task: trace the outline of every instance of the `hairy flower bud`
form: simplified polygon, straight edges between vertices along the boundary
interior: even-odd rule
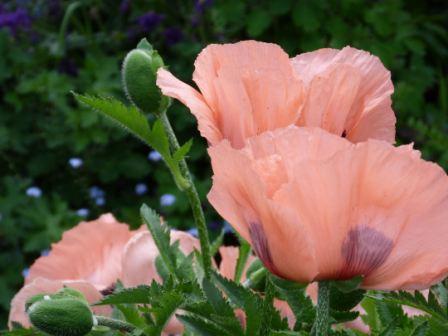
[[[94,318],[90,307],[82,300],[75,298],[68,298],[52,299],[46,295],[45,298],[34,303],[30,306],[27,312],[32,325],[39,330],[50,335],[59,336],[81,336],[90,332],[94,324]]]
[[[155,51],[145,38],[139,44],[137,48],[129,52],[123,61],[122,76],[124,88],[127,96],[130,101],[141,110],[145,112],[158,114],[168,106],[169,102],[169,98],[162,95],[161,91],[156,85],[157,70],[164,65],[163,60],[160,56],[157,51]]]

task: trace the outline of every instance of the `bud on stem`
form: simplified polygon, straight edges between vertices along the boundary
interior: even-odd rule
[[[123,63],[122,74],[124,89],[129,100],[143,112],[154,113],[158,116],[169,106],[170,99],[162,94],[156,84],[157,70],[164,65],[163,61],[159,54],[154,50],[148,42],[144,39],[139,44],[137,48],[129,52],[125,58]]]

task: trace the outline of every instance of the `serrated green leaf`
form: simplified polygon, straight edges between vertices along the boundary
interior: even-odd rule
[[[228,336],[234,336],[226,330],[222,328],[217,324],[205,319],[196,316],[190,315],[176,315],[179,320],[196,335],[207,336],[215,336],[219,335]]]
[[[101,113],[122,127],[149,146],[153,146],[150,136],[150,127],[148,121],[144,115],[134,106],[127,107],[121,102],[113,98],[97,97],[86,95],[81,95],[73,92],[73,94],[78,101],[88,106],[97,112]]]
[[[154,325],[148,327],[145,331],[148,335],[153,336],[161,335],[163,330],[175,312],[181,305],[184,301],[184,297],[182,293],[175,289],[171,290],[163,291],[161,295],[157,299],[152,302],[151,311],[153,317]]]
[[[210,251],[212,256],[213,256],[218,252],[220,247],[222,246],[224,237],[224,230],[221,230],[220,234],[215,239],[211,244]]]
[[[221,293],[208,278],[204,278],[202,284],[202,288],[208,301],[211,305],[216,313],[225,316],[235,317],[233,310],[227,302],[223,297]]]
[[[358,305],[362,300],[364,298],[365,290],[361,290],[359,289],[345,293],[340,291],[335,285],[334,287],[332,282],[330,293],[330,308],[341,311],[347,311],[352,309]]]
[[[360,286],[362,282],[364,277],[362,276],[356,276],[351,279],[347,280],[339,281],[334,281],[332,282],[332,286],[337,288],[340,292],[344,293],[348,293],[357,290]]]
[[[340,311],[331,309],[330,312],[330,314],[334,321],[334,323],[340,323],[347,322],[351,321],[355,319],[359,316],[359,312],[355,311]]]
[[[191,139],[188,141],[179,148],[173,155],[173,159],[177,162],[181,161],[187,155],[191,148],[193,144],[193,139]]]
[[[240,282],[242,276],[249,257],[251,251],[251,247],[249,243],[248,243],[243,239],[241,237],[240,242],[239,253],[236,265],[234,275],[235,273],[234,281],[236,282]]]
[[[139,311],[136,307],[137,306],[126,304],[128,305],[122,304],[117,304],[116,307],[122,314],[126,322],[128,322],[140,328],[141,328],[145,326],[145,322]]]
[[[224,291],[227,295],[232,303],[246,312],[246,336],[257,334],[261,328],[262,320],[260,313],[262,309],[262,300],[250,290],[238,284],[223,277],[215,272],[213,272],[213,277],[218,284]]]
[[[150,291],[151,287],[146,285],[141,285],[133,288],[128,288],[122,289],[105,297],[94,305],[126,304],[150,304]]]
[[[429,329],[429,323],[427,320],[416,327],[409,336],[423,336],[427,335],[427,333]]]
[[[175,270],[176,270],[176,262],[175,257],[170,247],[170,231],[168,227],[162,223],[160,218],[155,211],[150,208],[145,204],[143,204],[140,210],[141,217],[148,228],[159,251],[159,253],[167,269],[172,276],[177,277]]]

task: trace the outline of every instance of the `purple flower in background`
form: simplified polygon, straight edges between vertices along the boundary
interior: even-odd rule
[[[137,21],[140,26],[143,30],[148,32],[151,31],[157,27],[161,22],[164,18],[164,16],[155,12],[151,11],[150,11],[139,17]]]
[[[196,27],[199,23],[202,17],[205,10],[213,4],[213,0],[196,0],[194,3],[194,11],[191,20],[191,24]]]
[[[129,0],[122,0],[122,1],[119,8],[120,8],[120,12],[123,13],[123,14],[128,12],[130,8],[131,4],[131,1]]]
[[[70,158],[68,162],[71,167],[75,169],[79,168],[83,165],[83,161],[82,159],[77,157],[72,157],[74,158]]]
[[[25,279],[26,278],[28,277],[29,273],[29,268],[25,268],[24,270],[23,268],[22,275]]]
[[[22,8],[20,8],[13,12],[6,12],[0,7],[0,28],[7,27],[9,28],[12,34],[16,33],[18,29],[23,28],[29,28],[31,24],[31,19],[26,10]]]
[[[74,60],[73,59],[65,58],[61,60],[58,66],[58,71],[65,74],[75,77],[78,75],[78,68]]]
[[[182,41],[184,36],[183,32],[178,28],[176,27],[172,27],[165,29],[163,33],[165,40],[166,44],[170,46],[178,43]]]

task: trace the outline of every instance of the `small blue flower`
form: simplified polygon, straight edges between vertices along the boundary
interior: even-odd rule
[[[89,192],[90,198],[94,199],[104,197],[105,195],[105,191],[100,188],[96,186],[92,186],[89,190]]]
[[[164,207],[166,207],[170,206],[174,204],[176,200],[176,196],[175,196],[171,194],[165,194],[160,197],[160,205]]]
[[[226,221],[225,220],[223,229],[224,233],[230,233],[234,232],[232,226]]]
[[[97,206],[104,206],[106,202],[106,201],[104,197],[99,197],[95,199],[95,202]]]
[[[187,233],[188,233],[193,236],[196,237],[198,237],[198,229],[196,228],[192,228],[188,230],[187,229]]]
[[[85,208],[81,208],[77,210],[76,213],[78,216],[84,218],[88,216],[90,212],[89,209]]]
[[[147,185],[143,183],[138,183],[137,185],[136,183],[135,189],[135,193],[138,195],[142,195],[147,193],[148,189]]]
[[[76,169],[82,166],[83,164],[83,160],[81,158],[75,157],[74,158],[70,158],[69,160],[69,164],[72,168]]]
[[[36,198],[40,198],[42,194],[42,190],[39,188],[35,186],[31,186],[33,187],[29,187],[26,191],[26,195],[30,197]]]
[[[25,268],[24,270],[23,268],[22,275],[25,279],[26,278],[28,277],[29,273],[29,268]]]
[[[48,256],[50,252],[50,250],[46,249],[45,249],[41,251],[40,255],[43,256]]]
[[[155,162],[160,161],[162,158],[161,154],[157,151],[154,150],[152,151],[148,154],[148,160]]]

